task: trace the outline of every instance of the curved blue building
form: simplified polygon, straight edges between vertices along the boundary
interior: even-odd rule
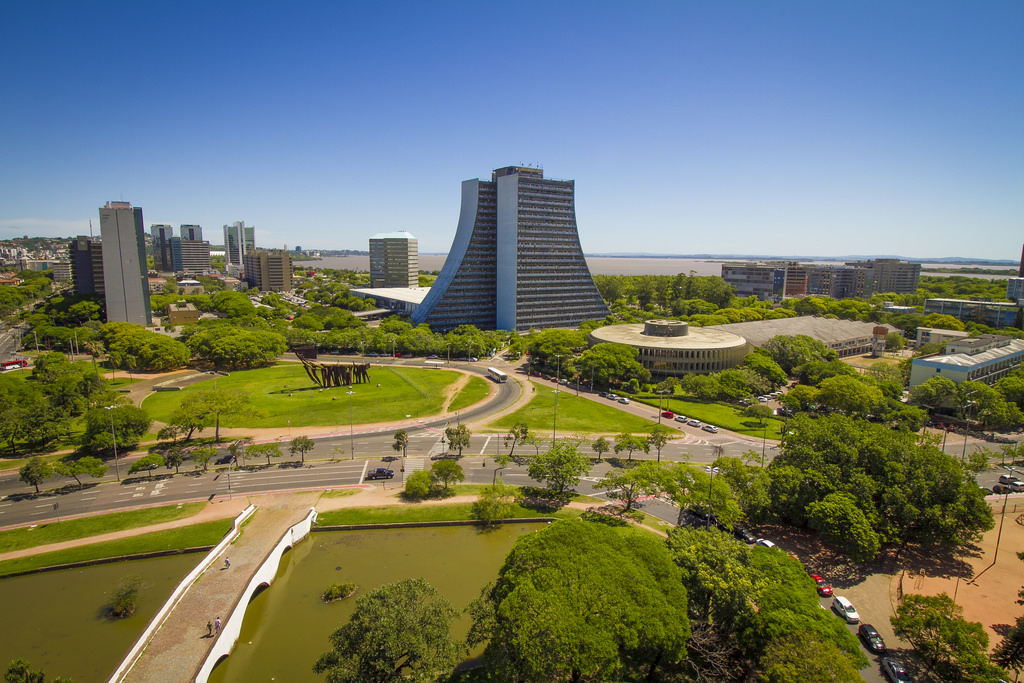
[[[593,281],[580,244],[575,217],[573,180],[544,179],[541,169],[512,166],[494,170],[490,182],[475,179],[462,182],[462,203],[457,231],[450,253],[433,287],[411,317],[417,324],[426,322],[436,331],[450,330],[466,323],[483,329],[519,330],[578,327],[583,321],[604,319],[609,313]]]

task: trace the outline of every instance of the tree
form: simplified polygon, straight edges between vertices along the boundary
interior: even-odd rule
[[[405,457],[409,439],[407,431],[404,429],[397,430],[394,435],[394,441],[392,445],[393,450],[402,452],[403,457]]]
[[[792,375],[797,367],[813,360],[827,361],[837,358],[838,354],[833,350],[827,348],[822,342],[805,335],[788,336],[780,335],[771,338],[761,347],[781,368],[788,375]]]
[[[808,681],[828,681],[834,683],[858,683],[864,680],[849,656],[833,643],[818,637],[813,633],[805,630],[801,630],[772,641],[760,663],[762,674],[760,679],[766,683],[804,683]]]
[[[211,364],[215,367],[228,370],[254,368],[269,365],[279,355],[287,351],[287,343],[284,336],[269,329],[260,329],[237,327],[233,325],[222,324],[204,328],[188,338],[186,343],[192,350],[196,357]],[[229,293],[223,292],[216,296]]]
[[[53,476],[53,467],[39,457],[32,457],[26,464],[19,469],[19,479],[27,484],[34,486],[36,494],[40,493],[39,486],[46,479]]]
[[[446,491],[450,484],[463,481],[465,477],[462,467],[459,463],[452,460],[438,460],[432,467],[430,471],[432,480],[443,484]]]
[[[164,455],[165,467],[168,469],[174,467],[176,475],[179,471],[180,466],[184,461],[184,453],[180,445],[176,444],[165,450]]]
[[[605,453],[609,452],[611,446],[608,441],[604,436],[602,436],[592,442],[591,447],[594,452],[598,454],[599,462]]]
[[[450,627],[460,613],[424,579],[417,578],[384,585],[357,598],[354,614],[348,622],[330,635],[331,650],[321,655],[313,666],[315,674],[327,674],[328,683],[384,683],[393,681],[429,683],[450,672],[464,652],[464,646],[451,638]]]
[[[42,670],[32,670],[31,665],[28,661],[19,658],[12,661],[7,669],[3,679],[4,683],[45,683],[45,672]],[[71,679],[60,677],[52,678],[50,683],[72,683]]]
[[[645,453],[649,451],[649,446],[647,440],[641,437],[626,433],[621,433],[616,438],[614,446],[614,452],[618,454],[623,450],[628,451],[628,460],[631,461],[632,453],[636,450],[643,450]]]
[[[683,658],[690,633],[686,597],[679,573],[663,543],[640,531],[574,519],[555,522],[540,531],[520,537],[506,559],[496,583],[488,587],[469,609],[474,621],[469,634],[469,644],[487,643],[482,660],[489,679],[516,682],[539,681],[592,681],[665,680]]]
[[[494,524],[499,520],[511,517],[514,510],[515,488],[499,481],[482,489],[480,497],[473,503],[472,512],[474,518],[486,524]]]
[[[152,421],[144,410],[133,405],[119,405],[109,410],[99,407],[87,411],[84,416],[85,422],[85,430],[80,441],[82,451],[94,453],[113,452],[114,446],[111,421],[113,423],[113,430],[116,435],[116,446],[119,452],[123,454],[137,445],[149,429]]]
[[[190,458],[195,464],[196,469],[201,467],[204,472],[207,471],[210,460],[216,457],[217,453],[216,447],[208,446],[203,446],[205,447],[195,448],[190,451]]]
[[[764,426],[769,418],[772,417],[772,410],[766,406],[760,403],[756,403],[748,406],[742,411],[742,415],[746,417],[750,417],[757,420],[759,426]]]
[[[548,488],[560,494],[577,485],[582,477],[589,473],[592,467],[590,460],[586,455],[580,453],[575,443],[563,440],[553,443],[550,449],[532,460],[528,469],[529,476],[536,481],[547,482]]]
[[[302,463],[304,464],[304,455],[313,449],[315,445],[314,441],[308,437],[304,436],[298,436],[290,442],[289,451],[292,456],[299,454]]]
[[[657,461],[660,462],[661,451],[668,442],[669,438],[670,430],[666,427],[660,424],[656,424],[652,426],[649,434],[646,438],[647,450],[653,447],[657,450]]]
[[[629,511],[641,497],[656,495],[661,492],[664,471],[659,464],[651,461],[643,461],[632,467],[620,470],[612,470],[594,487],[607,490],[610,494],[615,493],[619,499],[625,502],[625,512]]]
[[[930,670],[934,671],[944,680],[952,681],[961,680],[995,683],[1001,678],[1003,672],[987,661],[988,637],[981,623],[965,621],[962,610],[946,593],[935,596],[909,594],[904,596],[904,601],[897,609],[896,615],[890,618],[895,634],[911,643],[918,655]]]
[[[880,547],[880,540],[864,513],[850,494],[833,492],[820,501],[815,501],[807,506],[808,524],[811,528],[820,531],[825,539],[843,548],[847,555],[856,562],[866,562],[874,559]]]
[[[165,465],[165,461],[162,455],[158,453],[153,453],[136,460],[130,467],[128,473],[130,475],[140,472],[147,472],[150,479],[152,478],[152,470]]]
[[[906,340],[900,332],[892,331],[886,335],[885,342],[885,350],[888,351],[895,352],[902,351],[906,344]]]
[[[255,416],[258,412],[252,405],[250,396],[244,392],[230,389],[209,389],[196,392],[189,409],[213,418],[215,422],[215,440],[219,442],[219,429],[222,418],[238,417],[242,418]]]
[[[991,658],[996,665],[1019,673],[1024,667],[1024,616],[1017,618],[1015,625],[1008,630],[1002,640],[992,653]]]
[[[405,495],[410,498],[417,499],[423,499],[430,495],[433,487],[433,483],[431,475],[429,471],[422,470],[411,473],[407,476],[405,482]]]
[[[267,465],[269,468],[271,458],[278,458],[282,456],[280,445],[276,442],[266,442],[268,443],[246,445],[245,452],[246,457],[251,458],[266,457],[267,461]]]
[[[76,479],[77,485],[82,486],[80,476],[86,474],[90,475],[95,478],[102,478],[108,469],[108,466],[104,465],[100,459],[92,456],[84,456],[71,460],[60,460],[53,463],[53,468],[54,472],[63,476],[70,476]]]
[[[470,444],[471,432],[467,426],[459,424],[455,426],[450,426],[445,429],[445,436],[448,442],[448,450],[458,449],[458,457],[462,457],[463,448],[468,448]]]
[[[866,416],[873,413],[875,409],[883,404],[883,397],[881,392],[878,388],[869,385],[857,377],[847,376],[836,376],[822,380],[819,386],[818,401],[819,407],[849,415],[857,415]]]
[[[509,447],[509,458],[513,457],[514,449],[519,442],[525,442],[529,435],[529,429],[527,423],[520,422],[513,425],[509,432],[504,438],[506,447]]]

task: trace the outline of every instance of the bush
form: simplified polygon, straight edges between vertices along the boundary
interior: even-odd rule
[[[124,618],[132,615],[136,608],[136,603],[143,584],[141,578],[137,576],[129,576],[123,578],[114,590],[111,598],[110,611],[113,616],[120,618]]]
[[[494,524],[499,520],[511,517],[514,509],[515,489],[503,483],[498,483],[484,488],[479,499],[473,503],[472,514],[475,519],[489,525]]]
[[[321,594],[321,598],[325,603],[329,603],[346,598],[350,597],[356,592],[357,586],[353,583],[348,582],[344,583],[336,583],[331,585]]]
[[[409,498],[420,500],[426,498],[431,494],[433,486],[432,478],[429,472],[420,470],[411,474],[406,478],[405,489],[405,496]]]

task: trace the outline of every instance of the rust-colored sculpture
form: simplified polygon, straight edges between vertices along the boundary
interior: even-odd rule
[[[313,363],[311,359],[316,359],[316,352],[315,347],[297,347],[293,351],[301,361],[308,376],[315,384],[323,388],[347,386],[366,383],[370,381],[368,373],[369,364],[340,364]]]

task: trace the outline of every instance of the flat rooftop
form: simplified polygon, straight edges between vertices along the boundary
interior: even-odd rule
[[[417,305],[421,304],[427,293],[430,291],[430,287],[424,287],[402,288],[394,287],[396,288],[353,288],[351,291],[365,298],[386,299],[416,304]]]

